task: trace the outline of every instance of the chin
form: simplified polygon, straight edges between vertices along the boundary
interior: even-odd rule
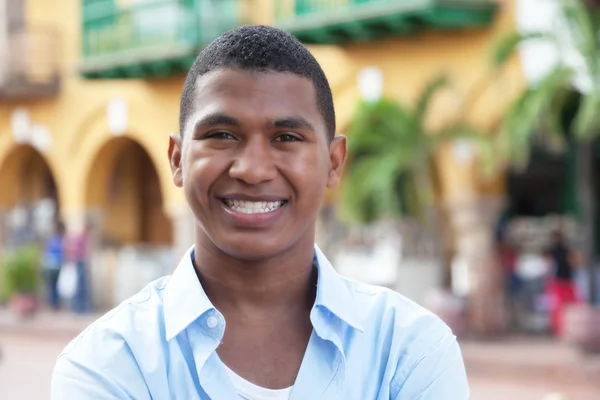
[[[273,258],[285,251],[289,246],[282,246],[280,245],[276,246],[269,244],[252,242],[248,241],[244,243],[215,243],[219,249],[231,257],[236,259],[248,261],[261,261]]]
[[[267,260],[278,256],[292,248],[299,238],[294,235],[289,235],[289,232],[243,232],[238,231],[225,234],[225,231],[211,237],[212,241],[222,252],[235,259],[250,261],[258,261]]]

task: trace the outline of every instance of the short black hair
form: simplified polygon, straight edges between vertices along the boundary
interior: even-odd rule
[[[333,138],[336,130],[334,105],[330,86],[323,70],[314,57],[300,41],[290,34],[280,29],[262,25],[245,25],[229,31],[217,38],[200,52],[188,73],[181,97],[179,123],[180,134],[183,135],[186,122],[193,110],[193,106],[195,101],[196,85],[198,78],[214,70],[228,68],[262,72],[286,72],[298,75],[311,80],[315,88],[317,105],[325,123],[329,140]]]

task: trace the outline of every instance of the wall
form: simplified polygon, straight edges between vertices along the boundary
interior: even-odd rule
[[[49,130],[53,138],[51,149],[44,154],[60,187],[60,201],[67,214],[81,213],[85,207],[85,188],[96,183],[91,173],[94,161],[103,145],[114,137],[109,133],[106,112],[109,101],[116,98],[126,100],[129,110],[129,123],[127,135],[141,144],[148,152],[157,170],[166,208],[183,203],[183,195],[172,185],[166,152],[169,133],[177,130],[178,104],[183,77],[146,82],[140,81],[85,81],[79,77],[76,70],[79,56],[79,0],[69,0],[58,2],[48,2],[44,0],[27,0],[27,17],[29,26],[50,25],[58,29],[61,41],[60,58],[62,62],[63,82],[62,91],[57,98],[32,102],[0,102],[0,161],[15,145],[15,141],[11,136],[11,114],[17,107],[26,109],[32,123],[40,124]]]
[[[86,199],[88,187],[103,190],[101,174],[92,173],[99,166],[101,149],[116,136],[109,133],[106,108],[111,99],[124,99],[128,109],[128,125],[124,136],[136,141],[147,151],[157,171],[165,212],[169,216],[180,215],[185,207],[183,193],[172,184],[166,153],[169,133],[177,131],[179,98],[184,76],[144,81],[85,81],[77,75],[80,41],[80,0],[53,2],[43,0],[27,0],[27,18],[29,26],[50,25],[58,29],[61,38],[60,57],[64,79],[61,93],[57,98],[30,102],[0,103],[0,162],[16,144],[11,135],[11,115],[14,110],[22,107],[28,111],[31,122],[45,127],[53,137],[50,149],[43,154],[54,175],[59,188],[60,202],[66,217],[82,214],[90,202]],[[335,98],[339,130],[342,134],[348,125],[359,96],[356,84],[356,73],[363,67],[375,65],[381,68],[385,76],[386,94],[403,101],[412,101],[428,80],[442,69],[451,72],[456,84],[456,91],[448,91],[436,101],[429,123],[434,126],[444,122],[456,105],[457,93],[464,93],[484,74],[486,65],[485,55],[493,42],[514,26],[514,4],[513,0],[505,2],[491,29],[452,31],[427,31],[412,37],[389,38],[375,43],[356,44],[341,47],[315,46],[310,47],[330,79]],[[503,192],[502,179],[497,179],[485,185],[479,185],[474,164],[460,164],[454,160],[452,148],[447,148],[440,155],[439,160],[444,198],[450,201],[473,197],[484,191],[496,195]],[[516,58],[511,63],[506,73],[487,89],[484,101],[477,104],[471,115],[473,123],[484,127],[497,119],[504,105],[522,86],[521,72]],[[256,0],[247,11],[255,23],[273,22],[272,1]]]

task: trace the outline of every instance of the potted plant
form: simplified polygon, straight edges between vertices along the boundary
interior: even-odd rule
[[[2,261],[2,266],[4,278],[5,292],[8,298],[8,302],[10,310],[20,317],[30,316],[36,312],[39,306],[37,294],[40,284],[40,277],[38,268],[39,260],[38,249],[34,246],[23,246],[23,247],[7,252]]]

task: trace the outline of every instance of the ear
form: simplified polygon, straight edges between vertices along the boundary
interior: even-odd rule
[[[347,156],[347,148],[346,137],[342,135],[335,136],[329,146],[330,158],[330,169],[327,184],[327,188],[332,189],[336,188],[339,185],[342,175]]]
[[[183,187],[182,164],[181,166],[182,158],[182,139],[180,135],[174,133],[170,133],[169,140],[168,155],[174,183],[177,187]]]

